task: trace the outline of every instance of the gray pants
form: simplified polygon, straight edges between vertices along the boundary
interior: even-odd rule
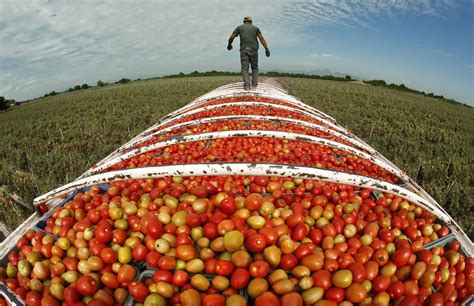
[[[241,69],[244,86],[246,89],[250,88],[249,69],[249,63],[252,70],[252,86],[255,87],[258,85],[258,51],[249,48],[240,51],[241,65]]]

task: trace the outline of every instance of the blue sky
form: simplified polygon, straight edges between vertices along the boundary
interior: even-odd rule
[[[474,46],[474,5],[472,0],[430,0],[288,1],[196,1],[192,0],[132,1],[115,0],[82,1],[51,0],[47,1],[1,0],[0,8],[0,95],[20,100],[38,97],[51,90],[61,91],[78,84],[95,84],[98,80],[115,81],[123,77],[140,78],[198,70],[239,70],[238,39],[234,43],[235,48],[230,52],[226,50],[226,39],[246,14],[253,16],[255,25],[260,27],[272,51],[271,58],[260,57],[261,70],[312,71],[328,70],[369,79],[382,79],[416,89],[443,95],[474,106]]]

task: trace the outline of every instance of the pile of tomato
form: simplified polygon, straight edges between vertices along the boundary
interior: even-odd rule
[[[269,120],[228,119],[206,123],[199,123],[197,122],[186,127],[180,128],[166,133],[160,134],[159,131],[155,131],[156,136],[146,141],[141,142],[133,148],[137,148],[160,141],[164,141],[179,136],[186,136],[219,131],[242,130],[266,130],[295,133],[323,138],[335,141],[352,147],[353,145],[331,134],[315,129],[288,122]]]
[[[204,107],[213,105],[233,103],[246,102],[253,102],[273,104],[286,106],[291,107],[295,107],[304,110],[299,106],[294,104],[286,101],[270,98],[262,96],[240,96],[236,97],[230,97],[215,99],[208,101],[202,103],[193,107],[189,108],[189,110],[196,109]]]
[[[299,113],[302,111],[293,111],[281,109],[274,107],[268,107],[256,105],[242,105],[238,106],[226,106],[202,111],[192,114],[185,114],[182,118],[175,120],[171,123],[163,125],[162,129],[178,123],[188,122],[200,119],[219,116],[242,115],[273,116],[275,116],[300,120],[316,124],[325,125],[322,121],[316,119],[305,114]]]
[[[300,141],[261,137],[257,138],[251,137],[241,137],[239,138],[228,138],[182,143],[150,151],[134,157],[126,159],[109,168],[105,171],[138,167],[177,164],[208,163],[219,162],[251,162],[287,164],[313,167],[351,173],[382,179],[389,182],[396,183],[399,179],[389,172],[367,160],[354,155],[346,151],[333,149],[327,146]]]
[[[381,194],[375,197],[371,190],[310,180],[268,177],[220,176],[216,177],[180,177],[113,182],[105,192],[97,187],[77,194],[63,206],[55,209],[46,222],[44,230],[30,230],[16,244],[16,250],[9,254],[7,266],[0,268],[0,279],[29,305],[122,305],[126,303],[150,305],[369,305],[456,305],[474,292],[474,260],[463,255],[458,241],[426,250],[422,246],[450,234],[447,227],[437,223],[432,214],[392,194]],[[146,278],[139,277],[145,270],[153,276]]]

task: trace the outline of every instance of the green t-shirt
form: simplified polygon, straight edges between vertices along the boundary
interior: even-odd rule
[[[240,36],[240,51],[241,51],[246,48],[251,48],[254,50],[258,50],[259,46],[257,39],[257,35],[261,33],[259,28],[255,26],[250,23],[245,23],[235,28],[234,33],[238,36]]]

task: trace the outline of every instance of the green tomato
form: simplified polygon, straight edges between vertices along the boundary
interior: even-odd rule
[[[125,264],[130,263],[132,260],[132,250],[127,246],[123,247],[120,247],[118,250],[118,259],[120,263]]]
[[[10,278],[16,278],[18,271],[16,267],[13,264],[9,263],[8,262],[6,269],[7,276]]]
[[[38,252],[30,252],[27,256],[27,261],[32,265],[33,265],[40,260],[41,260],[41,254]]]
[[[23,259],[18,262],[18,270],[20,274],[24,277],[29,277],[32,269],[31,270],[31,266],[27,260]]]
[[[154,293],[150,294],[144,301],[144,306],[165,306],[167,305],[166,301],[163,297],[158,294]]]

